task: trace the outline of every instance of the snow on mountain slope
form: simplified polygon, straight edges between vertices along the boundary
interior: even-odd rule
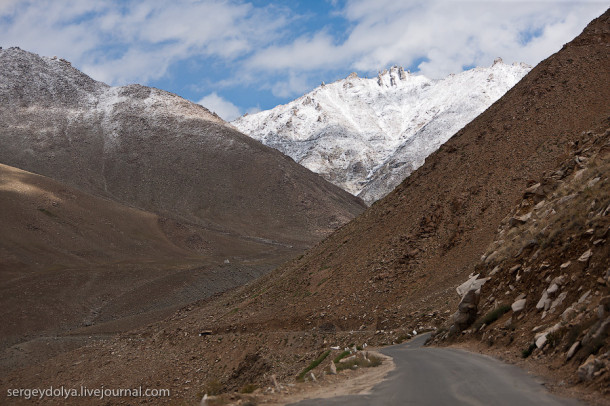
[[[316,175],[279,152],[241,133],[205,108],[166,91],[134,84],[120,87],[112,87],[94,80],[61,59],[44,57],[16,48],[0,49],[0,163],[49,177],[85,192],[180,221],[186,221],[216,232],[256,241],[268,240],[295,247],[309,246],[362,211],[365,206],[362,201]]]
[[[490,68],[476,68],[439,80],[432,80],[420,75],[413,75],[399,67],[393,67],[380,73],[376,79],[359,78],[354,72],[345,79],[327,85],[323,84],[311,92],[285,105],[278,106],[273,109],[241,117],[231,123],[239,130],[288,155],[301,164],[351,193],[361,197],[370,204],[388,193],[456,132],[482,112],[519,81],[532,68],[524,64],[506,65],[499,57]]]

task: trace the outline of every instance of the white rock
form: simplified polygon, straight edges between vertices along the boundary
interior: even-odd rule
[[[486,257],[486,258],[484,262],[487,264],[488,264],[494,261],[499,255],[499,251],[495,251]]]
[[[562,314],[561,317],[562,321],[566,322],[566,323],[571,321],[572,320],[578,315],[578,310],[571,306],[567,308],[566,308]]]
[[[511,305],[511,308],[514,313],[516,313],[521,312],[525,307],[527,299],[521,299],[516,301]]]
[[[545,326],[546,325],[541,325],[534,327],[532,330],[533,333],[537,333],[543,330],[544,330]]]
[[[567,296],[567,292],[562,292],[552,303],[549,310],[550,312],[554,312],[555,308],[560,305]]]
[[[575,341],[567,353],[567,360],[570,360],[576,352],[580,346],[580,341]]]
[[[582,381],[587,381],[592,379],[594,374],[599,368],[598,363],[594,355],[590,355],[584,363],[578,368],[577,373],[579,377]]]
[[[551,282],[551,284],[556,284],[560,286],[561,286],[565,283],[566,277],[566,275],[562,275],[555,277]]]
[[[468,280],[457,287],[456,290],[459,296],[463,298],[470,290],[477,290],[491,278],[487,278],[477,279],[480,274],[472,275]]]
[[[560,268],[563,269],[564,269],[570,266],[571,265],[571,261],[568,261],[560,265]]]
[[[541,201],[533,207],[535,208],[533,209],[539,210],[543,207],[545,206],[546,202],[546,200],[543,200]]]
[[[535,193],[541,185],[540,183],[537,183],[525,189],[524,194],[529,195],[531,195]]]
[[[590,249],[586,251],[578,258],[579,263],[580,262],[585,262],[589,260],[592,255],[592,251]]]
[[[598,181],[600,181],[601,178],[599,177],[595,177],[597,178],[592,179],[587,183],[587,187],[589,187],[589,188],[594,186]]]
[[[331,361],[330,368],[330,374],[332,375],[336,375],[337,373],[337,369],[335,364],[334,361]]]
[[[591,290],[588,290],[588,291],[584,293],[578,301],[578,304],[580,304],[584,303],[587,299],[591,292]]]
[[[541,335],[536,339],[535,344],[537,348],[541,348],[545,346],[543,345],[546,345],[547,339],[547,334],[545,333]]]
[[[536,309],[541,310],[545,308],[545,303],[546,303],[548,299],[548,295],[546,290],[545,289],[542,296],[536,305]]]
[[[509,269],[509,273],[511,274],[517,271],[522,267],[520,266],[522,265],[518,264],[516,265],[515,265]]]

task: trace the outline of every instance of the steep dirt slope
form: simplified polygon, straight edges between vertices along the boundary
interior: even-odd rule
[[[85,193],[45,177],[0,164],[0,276],[0,306],[3,323],[0,329],[0,348],[3,368],[26,360],[19,357],[41,349],[49,356],[56,347],[66,346],[65,334],[84,328],[79,334],[87,335],[123,331],[170,314],[178,307],[244,283],[260,275],[294,254],[295,250],[215,233],[190,224],[177,223],[150,213]],[[67,340],[73,345],[78,344],[74,338]]]
[[[98,307],[87,300],[80,302],[66,300],[75,293],[74,287],[94,281],[86,268],[94,268],[102,264],[126,262],[151,262],[164,260],[188,263],[198,259],[194,253],[179,248],[170,242],[160,229],[156,215],[127,207],[82,193],[47,178],[0,164],[0,221],[3,230],[0,242],[1,301],[3,323],[1,340],[3,345],[21,337],[26,333],[42,333],[54,325],[53,320],[70,318],[76,308]],[[79,293],[95,302],[97,296],[104,296],[117,289],[116,283],[109,283],[105,286],[97,282],[90,290]],[[48,286],[55,279],[62,282],[57,286]],[[67,283],[71,289],[63,289]],[[65,277],[69,273],[73,273],[72,277]],[[57,278],[61,273],[64,278]]]
[[[150,387],[172,387],[174,396],[196,402],[212,381],[228,391],[249,382],[270,386],[271,373],[280,379],[293,381],[295,374],[331,345],[399,342],[406,331],[442,323],[458,304],[455,289],[474,269],[493,240],[499,224],[522,199],[523,190],[569,157],[571,145],[585,137],[589,129],[601,134],[608,126],[610,12],[606,12],[559,52],[538,65],[508,93],[446,143],[392,193],[303,255],[251,284],[214,300],[186,307],[166,321],[107,342],[64,355],[49,363],[2,378],[2,386],[22,387],[71,382],[120,387],[140,384]],[[212,328],[212,336],[198,334]]]
[[[137,85],[111,87],[93,80],[72,67],[66,61],[43,57],[14,48],[0,50],[0,158],[0,162],[47,176],[83,190],[177,219],[182,219],[216,230],[293,245],[308,246],[364,210],[362,202],[279,153],[242,134],[204,108],[167,92]]]

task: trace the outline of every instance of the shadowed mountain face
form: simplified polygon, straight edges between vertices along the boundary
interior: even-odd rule
[[[166,92],[137,85],[114,88],[95,81],[73,68],[66,61],[41,57],[15,48],[0,50],[0,119],[3,125],[0,131],[0,162],[50,177],[89,192],[140,208],[187,221],[215,230],[255,238],[269,239],[285,244],[303,246],[309,245],[362,211],[362,202],[323,180],[273,149],[268,148],[240,133],[204,108]]]
[[[156,215],[84,193],[45,177],[0,164],[0,222],[3,232],[0,241],[0,284],[3,326],[0,341],[2,347],[20,340],[26,334],[42,334],[48,330],[57,330],[60,325],[64,328],[80,327],[86,318],[90,323],[101,313],[105,313],[104,306],[123,294],[128,294],[137,284],[141,288],[164,273],[169,277],[178,269],[196,265],[203,266],[206,262],[202,255],[182,249],[170,242],[162,230]],[[140,273],[126,270],[140,267]],[[162,264],[166,265],[167,270],[161,271]],[[147,267],[148,272],[137,277]],[[138,312],[137,306],[131,310]]]
[[[59,352],[87,343],[90,337],[100,337],[144,325],[167,316],[182,306],[243,284],[267,272],[299,251],[294,248],[209,230],[191,223],[180,222],[83,192],[43,176],[0,164],[0,223],[2,227],[0,243],[0,312],[3,322],[0,332],[0,369],[8,369],[49,358]]]

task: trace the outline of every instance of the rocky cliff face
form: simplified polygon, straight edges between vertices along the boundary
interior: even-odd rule
[[[309,244],[350,219],[363,209],[362,202],[323,180],[279,153],[240,133],[204,108],[167,92],[138,85],[111,87],[93,80],[60,59],[42,57],[15,48],[0,50],[0,119],[4,125],[0,129],[0,162],[47,176],[92,193],[171,217],[199,224],[213,230],[303,246]]]
[[[414,170],[423,164],[426,157],[436,150],[455,133],[487,108],[520,80],[532,68],[523,64],[506,65],[498,58],[490,68],[476,68],[438,81],[406,72],[400,67],[393,67],[382,72],[374,79],[359,78],[355,73],[342,80],[324,85],[288,104],[237,119],[232,124],[248,135],[288,155],[298,162],[354,195],[360,196],[369,204],[386,195]]]

